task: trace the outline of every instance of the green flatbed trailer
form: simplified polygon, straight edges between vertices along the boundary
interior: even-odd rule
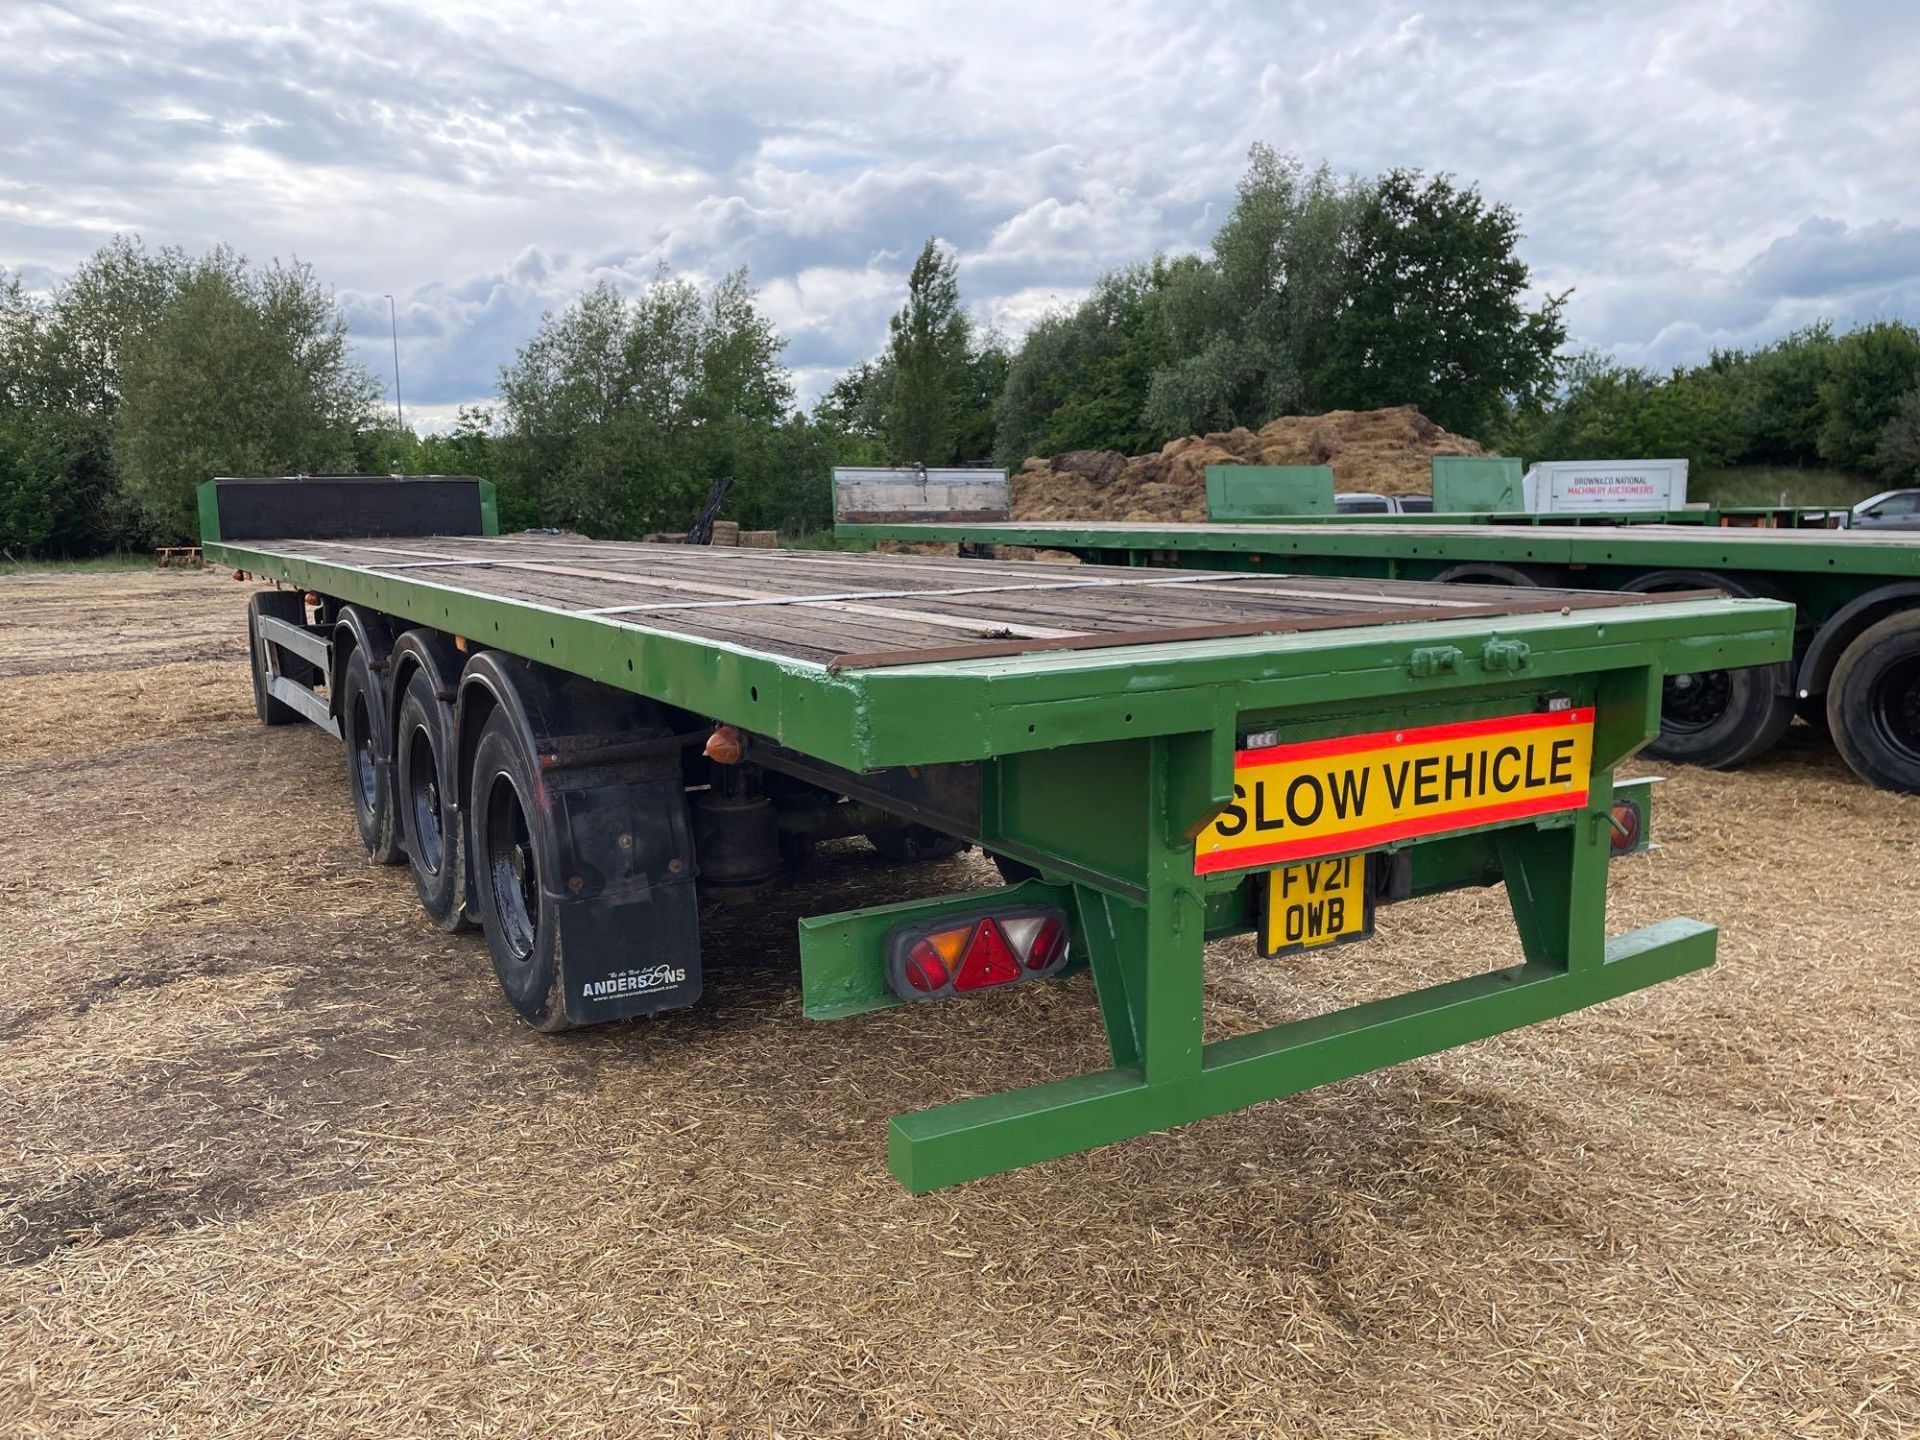
[[[1640,593],[1713,588],[1733,596],[1789,600],[1798,612],[1793,655],[1748,675],[1730,671],[1667,674],[1660,731],[1649,753],[1690,763],[1726,768],[1755,760],[1778,742],[1797,713],[1829,733],[1851,768],[1871,785],[1920,792],[1920,535],[1880,531],[1643,525],[1597,526],[1358,522],[1316,524],[944,521],[931,518],[917,522],[841,523],[836,533],[852,539],[959,544],[963,554],[988,554],[1005,545],[1066,552],[1092,563],[1268,573],[1593,589]]]
[[[1674,510],[1569,511],[1463,510],[1420,512],[1375,512],[1249,517],[1207,523],[1247,523],[1301,525],[1343,524],[1547,526],[1588,528],[1597,526],[1676,525],[1709,529],[1725,528],[1842,529],[1848,512],[1845,507],[1747,506],[1705,505]]]
[[[902,860],[982,846],[1009,881],[1002,887],[807,918],[798,936],[804,1014],[825,1021],[913,1001],[951,1003],[1089,966],[1110,1051],[1108,1068],[894,1117],[887,1142],[893,1174],[920,1192],[1232,1110],[1566,1013],[1713,963],[1714,927],[1676,918],[1608,939],[1604,901],[1610,857],[1647,844],[1648,789],[1613,774],[1654,732],[1666,673],[1778,663],[1791,645],[1791,609],[1772,600],[1572,593],[875,555],[714,549],[494,534],[489,486],[458,479],[214,481],[202,492],[206,555],[251,581],[249,641],[258,712],[270,724],[306,719],[343,738],[352,811],[371,858],[407,865],[428,915],[448,930],[478,922],[504,993],[524,1018],[543,1029],[653,1013],[698,999],[702,903],[751,899],[803,861],[811,840],[859,834]],[[1392,929],[1377,913],[1401,899],[1504,883],[1522,944],[1523,963],[1208,1044],[1203,1039],[1205,942],[1248,932],[1276,963]]]

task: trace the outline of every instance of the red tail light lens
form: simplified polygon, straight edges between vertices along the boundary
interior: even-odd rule
[[[893,993],[903,999],[922,1000],[986,989],[1059,973],[1070,957],[1070,933],[1065,912],[1057,907],[1003,907],[948,916],[933,922],[900,927],[888,936],[888,982]]]
[[[979,922],[954,980],[955,990],[963,992],[1011,982],[1021,978],[1021,967],[1011,951],[1001,928],[992,918],[986,918]]]
[[[1610,848],[1611,854],[1617,856],[1630,853],[1642,847],[1643,820],[1640,805],[1631,799],[1621,799],[1612,804],[1610,820],[1611,827]]]
[[[1051,971],[1066,960],[1068,945],[1067,929],[1059,920],[1050,917],[1043,922],[1026,958],[1026,966],[1031,971]]]
[[[907,985],[915,992],[929,996],[943,991],[952,980],[956,959],[972,932],[970,928],[959,928],[929,935],[913,942],[906,955],[902,973]]]

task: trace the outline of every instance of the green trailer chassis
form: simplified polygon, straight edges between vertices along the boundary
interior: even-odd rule
[[[1452,620],[841,670],[477,593],[458,584],[332,564],[208,536],[206,554],[223,565],[381,612],[395,628],[426,627],[476,647],[496,647],[741,729],[749,744],[843,774],[867,802],[958,775],[978,803],[948,827],[1035,872],[1017,888],[818,917],[801,922],[802,992],[808,1016],[834,1020],[902,1001],[887,990],[879,950],[894,925],[1010,897],[1058,902],[1070,916],[1074,953],[1092,972],[1111,1065],[1107,1069],[895,1117],[888,1132],[891,1171],[913,1192],[934,1189],[1258,1103],[1566,1013],[1712,964],[1716,930],[1694,920],[1670,920],[1609,939],[1604,930],[1608,865],[1616,828],[1614,768],[1655,733],[1665,672],[1777,662],[1789,652],[1792,611],[1771,601],[1699,599],[1603,610]],[[1253,868],[1196,874],[1195,838],[1234,796],[1236,754],[1254,732],[1295,742],[1536,712],[1547,702],[1593,708],[1591,763],[1582,807],[1372,846],[1403,898],[1503,882],[1519,934],[1521,963],[1225,1040],[1204,1041],[1205,943],[1250,929]],[[1350,949],[1339,963],[1368,963],[1368,951]]]

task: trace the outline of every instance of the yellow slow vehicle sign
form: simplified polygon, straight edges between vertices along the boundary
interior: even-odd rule
[[[1594,711],[1583,707],[1338,737],[1240,751],[1236,758],[1234,798],[1196,838],[1195,871],[1200,874],[1251,868],[1362,850],[1388,842],[1583,807],[1587,804]]]

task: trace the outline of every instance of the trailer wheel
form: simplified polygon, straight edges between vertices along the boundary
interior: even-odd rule
[[[1556,583],[1558,578],[1543,567],[1511,564],[1494,561],[1476,561],[1457,564],[1446,568],[1434,575],[1434,582],[1530,588],[1538,588]]]
[[[999,873],[1004,883],[1008,885],[1016,885],[1026,881],[1039,878],[1040,870],[1024,861],[989,851],[989,858]]]
[[[425,669],[413,670],[402,699],[396,733],[392,789],[400,823],[400,838],[422,907],[437,927],[450,932],[467,927],[465,900],[466,855],[464,834],[457,805],[457,787],[450,782],[451,753],[441,706]]]
[[[396,818],[380,702],[364,649],[353,648],[339,682],[341,732],[351,801],[357,828],[370,857],[379,864],[399,863],[404,857],[398,840]]]
[[[1861,633],[1845,650],[1832,676],[1827,695],[1828,719],[1837,750],[1857,775],[1878,788],[1920,794],[1920,610],[1908,610],[1885,618]]]
[[[281,620],[294,624],[304,624],[305,614],[303,597],[294,591],[265,590],[254,593],[249,599],[247,630],[253,693],[257,717],[265,725],[283,725],[301,722],[305,717],[268,692],[269,675],[265,647],[259,639],[256,620],[261,617]]]
[[[953,857],[967,847],[967,842],[961,838],[948,835],[924,825],[910,823],[866,832],[868,841],[879,854],[890,860],[902,862],[923,862]]]
[[[1795,713],[1791,664],[1782,664],[1735,670],[1715,670],[1667,675],[1662,682],[1661,731],[1645,748],[1649,756],[1714,769],[1731,769],[1750,763],[1773,748],[1787,732]],[[1760,584],[1713,572],[1672,568],[1635,576],[1619,588],[1630,594],[1715,589],[1746,599],[1770,595]]]
[[[550,853],[533,768],[508,713],[498,708],[486,719],[475,749],[470,790],[470,839],[473,849],[477,907],[497,979],[516,1010],[534,1027],[549,1033],[571,1028],[562,993],[558,918],[542,884],[540,855]]]

